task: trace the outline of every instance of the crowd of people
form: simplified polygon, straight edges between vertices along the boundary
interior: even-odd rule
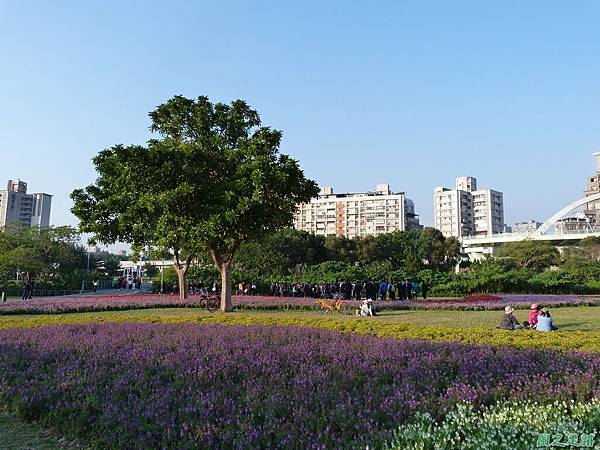
[[[500,328],[506,330],[513,330],[534,329],[538,331],[547,332],[558,330],[558,327],[554,326],[552,317],[548,308],[542,308],[537,304],[532,304],[529,311],[528,320],[521,324],[514,314],[514,309],[510,306],[505,307],[505,311],[501,323]]]
[[[139,277],[134,276],[134,277],[129,276],[127,277],[123,276],[113,277],[112,284],[112,289],[140,289],[141,287],[142,279]]]
[[[344,281],[337,283],[325,283],[321,284],[311,283],[271,283],[270,292],[271,296],[292,297],[305,297],[318,299],[321,298],[327,299],[340,298],[347,300],[363,300],[361,299],[399,301],[417,299],[419,295],[426,300],[428,293],[428,286],[426,282],[419,283],[413,282],[407,280],[398,282],[397,281],[389,282],[384,279],[379,282],[372,281],[364,282],[352,282]]]

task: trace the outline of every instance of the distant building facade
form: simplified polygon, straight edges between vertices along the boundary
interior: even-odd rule
[[[415,210],[414,202],[406,197],[404,193],[393,193],[388,184],[379,184],[373,192],[336,194],[330,186],[322,188],[318,198],[312,200],[308,203],[298,205],[294,220],[294,227],[299,230],[310,232],[317,235],[334,235],[352,238],[378,235],[398,231],[418,230],[423,228],[419,222],[419,217]]]
[[[543,224],[534,220],[529,221],[524,221],[513,224],[512,231],[513,233],[524,234],[531,234],[535,232]]]
[[[439,187],[434,190],[434,207],[435,227],[445,235],[458,237],[469,236],[491,236],[505,231],[503,193],[492,189],[478,189],[476,177],[458,177],[454,189]]]
[[[593,201],[585,205],[583,209],[572,216],[558,220],[555,225],[558,232],[581,232],[596,231],[600,230],[600,201]],[[587,197],[600,193],[600,153],[594,153],[593,155],[596,159],[596,173],[586,178],[586,189],[583,194]]]
[[[10,224],[17,224],[28,227],[33,226],[38,226],[44,228],[49,228],[52,196],[45,193],[39,193],[27,194],[27,183],[20,180],[9,180],[7,184],[7,190],[0,190],[0,228]]]
[[[600,231],[600,201],[596,200],[586,204],[582,209],[567,217],[557,220],[554,225],[558,233],[570,233],[593,232]],[[600,153],[593,153],[596,160],[596,173],[586,178],[586,189],[584,192],[585,197],[589,197],[600,193]]]

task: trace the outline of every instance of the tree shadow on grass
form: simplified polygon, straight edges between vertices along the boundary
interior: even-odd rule
[[[567,322],[565,323],[562,322],[554,324],[559,328],[559,332],[560,330],[579,331],[593,331],[589,323],[583,322]]]

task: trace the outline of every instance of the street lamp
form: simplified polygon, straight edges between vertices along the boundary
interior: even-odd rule
[[[164,290],[163,272],[164,268],[164,261],[161,261],[160,270],[161,276],[160,293],[161,294],[163,294]]]
[[[86,251],[87,253],[87,275],[89,278],[90,264],[90,247],[87,247]],[[81,294],[83,294],[85,289],[85,278],[82,279],[81,290]]]

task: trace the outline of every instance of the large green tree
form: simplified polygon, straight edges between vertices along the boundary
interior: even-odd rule
[[[14,279],[19,272],[23,278],[28,277],[34,278],[38,284],[51,288],[65,288],[66,275],[80,269],[86,269],[86,257],[84,248],[79,244],[79,233],[72,227],[52,227],[43,229],[36,227],[24,227],[16,225],[11,225],[0,229],[0,276],[4,281]]]
[[[237,253],[234,263],[235,269],[248,278],[242,281],[248,282],[265,278],[274,279],[299,271],[308,266],[322,262],[326,260],[324,243],[325,237],[289,228],[274,233],[270,233],[243,244]]]
[[[180,297],[187,296],[186,275],[193,260],[207,253],[221,274],[221,310],[231,312],[231,269],[234,256],[243,242],[291,225],[296,205],[318,195],[316,183],[305,177],[297,161],[279,152],[282,132],[261,125],[259,114],[240,99],[228,104],[212,103],[204,96],[193,99],[176,96],[152,111],[150,131],[157,133],[159,137],[148,142],[147,146],[117,146],[101,151],[93,160],[98,176],[96,183],[72,193],[74,204],[72,211],[80,220],[82,230],[93,234],[95,240],[106,243],[118,241],[130,242],[135,248],[153,248],[171,252],[178,277]]]
[[[539,272],[554,266],[557,266],[560,262],[560,253],[551,242],[529,240],[507,243],[500,247],[497,255],[502,258],[509,258],[515,261],[520,267]]]

